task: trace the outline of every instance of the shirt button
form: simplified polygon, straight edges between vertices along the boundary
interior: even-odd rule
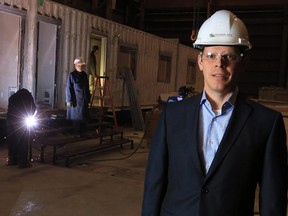
[[[210,191],[206,188],[202,188],[201,191],[203,193],[208,193]]]

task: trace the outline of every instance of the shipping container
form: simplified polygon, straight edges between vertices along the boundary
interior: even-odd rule
[[[108,76],[109,84],[115,107],[120,109],[129,107],[128,89],[125,81],[125,73],[132,73],[137,99],[142,109],[156,105],[160,94],[169,94],[173,92],[177,92],[180,86],[192,86],[197,91],[201,91],[203,84],[203,79],[197,65],[197,59],[198,51],[192,48],[181,44],[176,39],[165,39],[106,19],[47,0],[42,1],[32,0],[0,0],[0,26],[1,30],[0,39],[0,64],[1,68],[0,91],[0,108],[6,110],[9,96],[19,88],[26,88],[31,91],[38,105],[50,109],[65,109],[65,90],[67,74],[74,69],[73,60],[77,57],[82,57],[87,63],[85,72],[90,73],[90,62],[89,57],[93,46],[99,46],[99,51],[97,57],[97,73],[102,76]],[[94,80],[90,75],[91,84]]]

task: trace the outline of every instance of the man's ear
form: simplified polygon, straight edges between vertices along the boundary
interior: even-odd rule
[[[199,53],[197,57],[197,61],[200,71],[204,70],[203,69],[202,63],[203,65],[201,54]]]

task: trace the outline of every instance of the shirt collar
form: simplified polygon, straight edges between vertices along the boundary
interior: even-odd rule
[[[233,92],[233,94],[231,96],[223,105],[227,103],[228,103],[232,106],[234,106],[236,101],[237,96],[239,92],[238,85]],[[203,105],[207,100],[205,89],[204,89],[202,93],[202,99],[201,97],[200,105]]]

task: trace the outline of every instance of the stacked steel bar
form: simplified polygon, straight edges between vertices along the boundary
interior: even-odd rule
[[[130,108],[131,116],[133,127],[136,130],[140,131],[144,131],[145,129],[145,125],[141,109],[139,103],[137,95],[136,86],[135,88],[134,78],[131,70],[127,68],[124,72],[124,81],[126,85],[129,99]]]

